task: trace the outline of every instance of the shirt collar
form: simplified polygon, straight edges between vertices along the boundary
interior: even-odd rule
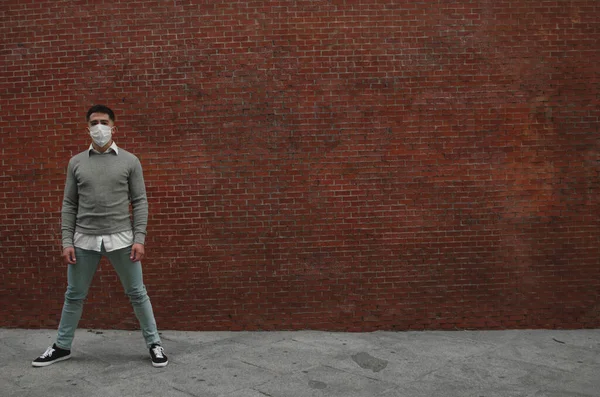
[[[109,151],[114,151],[117,156],[118,154],[119,149],[114,141],[113,142],[109,148],[103,153],[98,152],[95,148],[94,150],[93,144],[90,144],[90,146],[88,150],[88,153],[93,152],[97,154],[103,154],[111,152]]]

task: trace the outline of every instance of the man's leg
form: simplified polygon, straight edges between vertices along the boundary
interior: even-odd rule
[[[76,264],[68,265],[68,286],[65,295],[65,299],[63,307],[56,345],[62,349],[70,350],[76,329],[82,314],[84,300],[88,294],[88,290],[101,258],[101,254],[99,252],[75,248]]]
[[[143,279],[141,262],[132,262],[130,259],[131,247],[121,249],[109,252],[103,252],[109,259],[116,271],[124,288],[126,294],[129,298],[140,325],[145,342],[148,348],[155,344],[161,343],[156,324],[151,303],[146,291]]]

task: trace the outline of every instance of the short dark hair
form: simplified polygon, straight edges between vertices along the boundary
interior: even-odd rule
[[[114,122],[115,121],[115,117],[114,113],[109,107],[102,105],[93,105],[88,111],[86,115],[86,121],[90,121],[90,116],[94,113],[103,113],[108,115],[110,119]]]

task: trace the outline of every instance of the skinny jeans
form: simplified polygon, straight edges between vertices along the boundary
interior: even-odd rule
[[[129,299],[140,325],[143,337],[148,348],[153,344],[161,344],[150,300],[143,282],[141,261],[132,262],[130,258],[131,246],[109,252],[105,251],[103,243],[100,251],[87,250],[75,247],[76,264],[68,264],[68,282],[56,343],[59,348],[70,350],[78,324],[82,314],[84,301],[87,296],[91,282],[96,272],[102,256],[106,256],[116,271],[126,294]]]

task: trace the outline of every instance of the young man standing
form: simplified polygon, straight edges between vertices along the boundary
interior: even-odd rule
[[[144,246],[148,213],[148,205],[141,164],[136,156],[118,147],[112,139],[115,117],[111,108],[97,104],[88,110],[86,117],[92,142],[89,148],[71,158],[68,167],[62,210],[62,257],[68,268],[68,285],[56,342],[31,363],[35,367],[42,367],[71,358],[72,341],[82,313],[83,303],[102,256],[106,256],[116,271],[138,319],[146,345],[149,349],[153,367],[165,367],[168,361],[161,344],[150,300],[143,282],[141,260],[144,256]],[[130,218],[129,204],[133,211],[133,226]]]

